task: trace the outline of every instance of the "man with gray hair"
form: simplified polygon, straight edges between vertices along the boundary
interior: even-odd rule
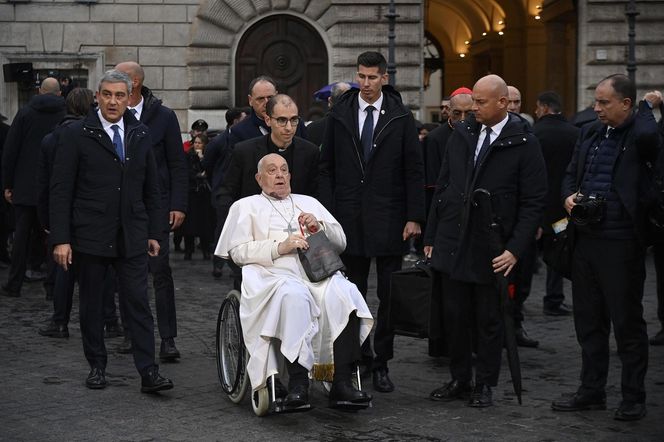
[[[154,324],[148,300],[148,257],[158,256],[162,236],[159,179],[149,130],[127,109],[132,86],[130,78],[122,72],[110,70],[102,77],[96,95],[99,109],[92,109],[84,119],[65,128],[58,142],[50,184],[50,218],[54,260],[66,271],[76,264],[79,281],[80,319],[84,351],[91,369],[85,383],[90,390],[106,388],[105,370],[108,361],[105,344],[101,286],[109,266],[113,266],[118,277],[121,302],[126,308],[125,320],[130,328],[135,366],[142,377],[141,392],[150,393],[173,388],[173,383],[160,375],[154,359]]]
[[[27,106],[18,111],[13,121],[6,140],[2,158],[2,170],[4,197],[6,201],[14,206],[15,222],[15,230],[11,264],[7,284],[2,286],[3,295],[18,298],[25,276],[29,246],[31,237],[37,240],[43,236],[38,219],[36,207],[37,203],[37,168],[42,138],[54,129],[64,116],[66,108],[64,99],[60,95],[60,87],[57,79],[49,77],[43,80],[38,95],[32,97]]]
[[[320,146],[322,142],[326,123],[328,118],[327,113],[324,117],[311,123],[307,127],[307,139],[315,145]],[[338,82],[333,84],[330,90],[330,95],[328,98],[328,110],[332,108],[334,105],[345,92],[351,89],[351,85],[346,82]]]

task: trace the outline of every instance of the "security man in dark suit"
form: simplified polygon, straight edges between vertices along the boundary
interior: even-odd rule
[[[107,363],[107,352],[104,344],[103,297],[102,285],[109,266],[113,266],[118,276],[121,300],[127,308],[125,319],[131,331],[134,362],[142,378],[140,391],[149,393],[172,388],[174,383],[160,375],[154,360],[154,326],[147,295],[148,256],[158,256],[161,231],[159,227],[160,195],[157,171],[148,128],[136,120],[127,107],[132,85],[128,75],[112,69],[101,78],[96,96],[100,109],[90,111],[86,118],[65,128],[57,149],[51,178],[50,199],[51,236],[54,260],[66,270],[75,262],[78,267],[81,331],[85,355],[91,368],[85,384],[90,389],[106,388],[105,370]]]
[[[185,155],[183,151],[179,124],[175,113],[154,96],[151,90],[143,85],[145,75],[141,66],[134,62],[124,62],[117,65],[116,69],[127,74],[132,80],[133,87],[129,102],[129,109],[150,131],[158,172],[161,195],[161,206],[162,214],[160,218],[162,232],[159,255],[149,259],[149,267],[153,277],[158,328],[161,339],[159,358],[163,361],[173,361],[181,357],[173,339],[177,336],[175,292],[169,258],[169,232],[178,228],[184,220],[187,207],[188,191],[188,169]],[[127,340],[120,350],[127,351]]]

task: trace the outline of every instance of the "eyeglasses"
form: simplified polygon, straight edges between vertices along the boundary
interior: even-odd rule
[[[285,117],[276,117],[278,118],[273,118],[276,122],[279,127],[285,127],[288,121],[291,125],[293,128],[298,126],[300,119],[299,117],[293,117],[289,119]]]
[[[267,169],[266,173],[271,176],[273,176],[277,174],[279,171],[284,176],[289,174],[288,168],[286,167],[278,168],[274,167],[276,168],[271,168]]]

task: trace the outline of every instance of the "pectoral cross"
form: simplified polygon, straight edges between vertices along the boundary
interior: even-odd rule
[[[292,227],[290,223],[289,223],[287,228],[283,229],[282,231],[286,232],[290,235],[296,232],[296,229]]]

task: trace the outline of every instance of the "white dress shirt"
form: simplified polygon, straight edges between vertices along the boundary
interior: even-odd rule
[[[493,143],[497,139],[504,127],[507,123],[509,119],[509,113],[503,120],[490,128],[490,143]],[[475,150],[474,158],[476,162],[482,145],[486,136],[486,131],[487,125],[482,124],[481,130]]]
[[[144,103],[144,99],[141,95],[141,99],[140,101],[137,105],[133,107],[129,106],[128,109],[132,110],[132,109],[136,111],[134,115],[136,119],[140,121],[140,120],[142,113]]]
[[[104,131],[108,134],[111,141],[113,141],[114,133],[113,129],[110,127],[113,125],[117,125],[119,128],[120,137],[121,135],[123,142],[123,150],[124,148],[125,132],[123,119],[121,118],[118,122],[114,123],[107,121],[102,115],[101,110],[98,109],[97,112],[99,118],[102,124]],[[125,151],[126,153],[126,148]]]
[[[383,97],[382,91],[380,96],[372,105],[363,100],[360,94],[358,94],[358,102],[359,106],[358,111],[358,119],[359,137],[361,134],[364,124],[367,115],[365,110],[367,106],[371,105],[375,108],[372,113],[373,113],[373,129],[375,130],[377,124],[381,109],[384,96]]]

